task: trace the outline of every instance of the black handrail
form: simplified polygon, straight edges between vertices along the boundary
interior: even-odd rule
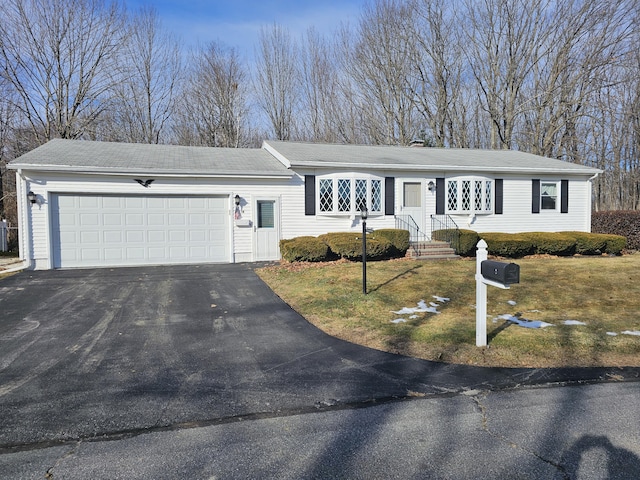
[[[399,229],[408,230],[410,234],[410,242],[428,241],[428,237],[425,232],[421,231],[417,223],[411,215],[396,215],[395,220],[396,228]]]
[[[449,215],[445,214],[446,215],[431,215],[431,227],[432,237],[434,232],[440,232],[436,235],[438,240],[449,242],[453,249],[459,254],[460,238],[460,229],[454,220]]]

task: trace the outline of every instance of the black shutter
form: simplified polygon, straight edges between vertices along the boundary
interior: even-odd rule
[[[394,215],[395,213],[394,209],[395,205],[395,177],[385,177],[385,215]]]
[[[495,206],[494,210],[495,214],[503,214],[503,179],[495,179]]]
[[[569,196],[568,189],[568,180],[561,180],[561,213],[568,213],[568,205],[569,199],[568,194]]]
[[[436,214],[441,215],[445,214],[445,178],[436,178]]]
[[[316,200],[315,175],[305,175],[305,215],[315,215]]]
[[[532,213],[535,214],[540,213],[540,179],[532,179]]]

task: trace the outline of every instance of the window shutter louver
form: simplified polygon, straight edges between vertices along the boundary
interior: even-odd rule
[[[315,215],[316,200],[315,175],[305,175],[305,215]]]

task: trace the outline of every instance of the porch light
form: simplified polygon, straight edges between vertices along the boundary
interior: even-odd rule
[[[31,191],[29,191],[27,195],[27,197],[30,203],[33,204],[37,203],[37,197],[35,193]]]
[[[428,184],[428,190],[431,192],[435,191],[436,186],[434,182],[432,181],[431,180]]]
[[[241,201],[241,198],[237,193],[234,198],[235,202],[235,205],[238,206],[239,206]]]

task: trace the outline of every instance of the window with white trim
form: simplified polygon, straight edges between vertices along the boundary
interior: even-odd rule
[[[467,214],[472,213],[483,214],[488,214],[493,213],[493,202],[494,180],[482,177],[462,177],[447,179],[446,186],[447,204],[447,213],[454,214]]]
[[[317,210],[320,214],[335,215],[349,215],[359,213],[362,206],[366,206],[370,214],[382,214],[383,198],[383,179],[369,175],[356,174],[317,176]]]
[[[541,210],[557,210],[558,200],[558,182],[544,182],[544,181],[540,183],[540,192]]]

